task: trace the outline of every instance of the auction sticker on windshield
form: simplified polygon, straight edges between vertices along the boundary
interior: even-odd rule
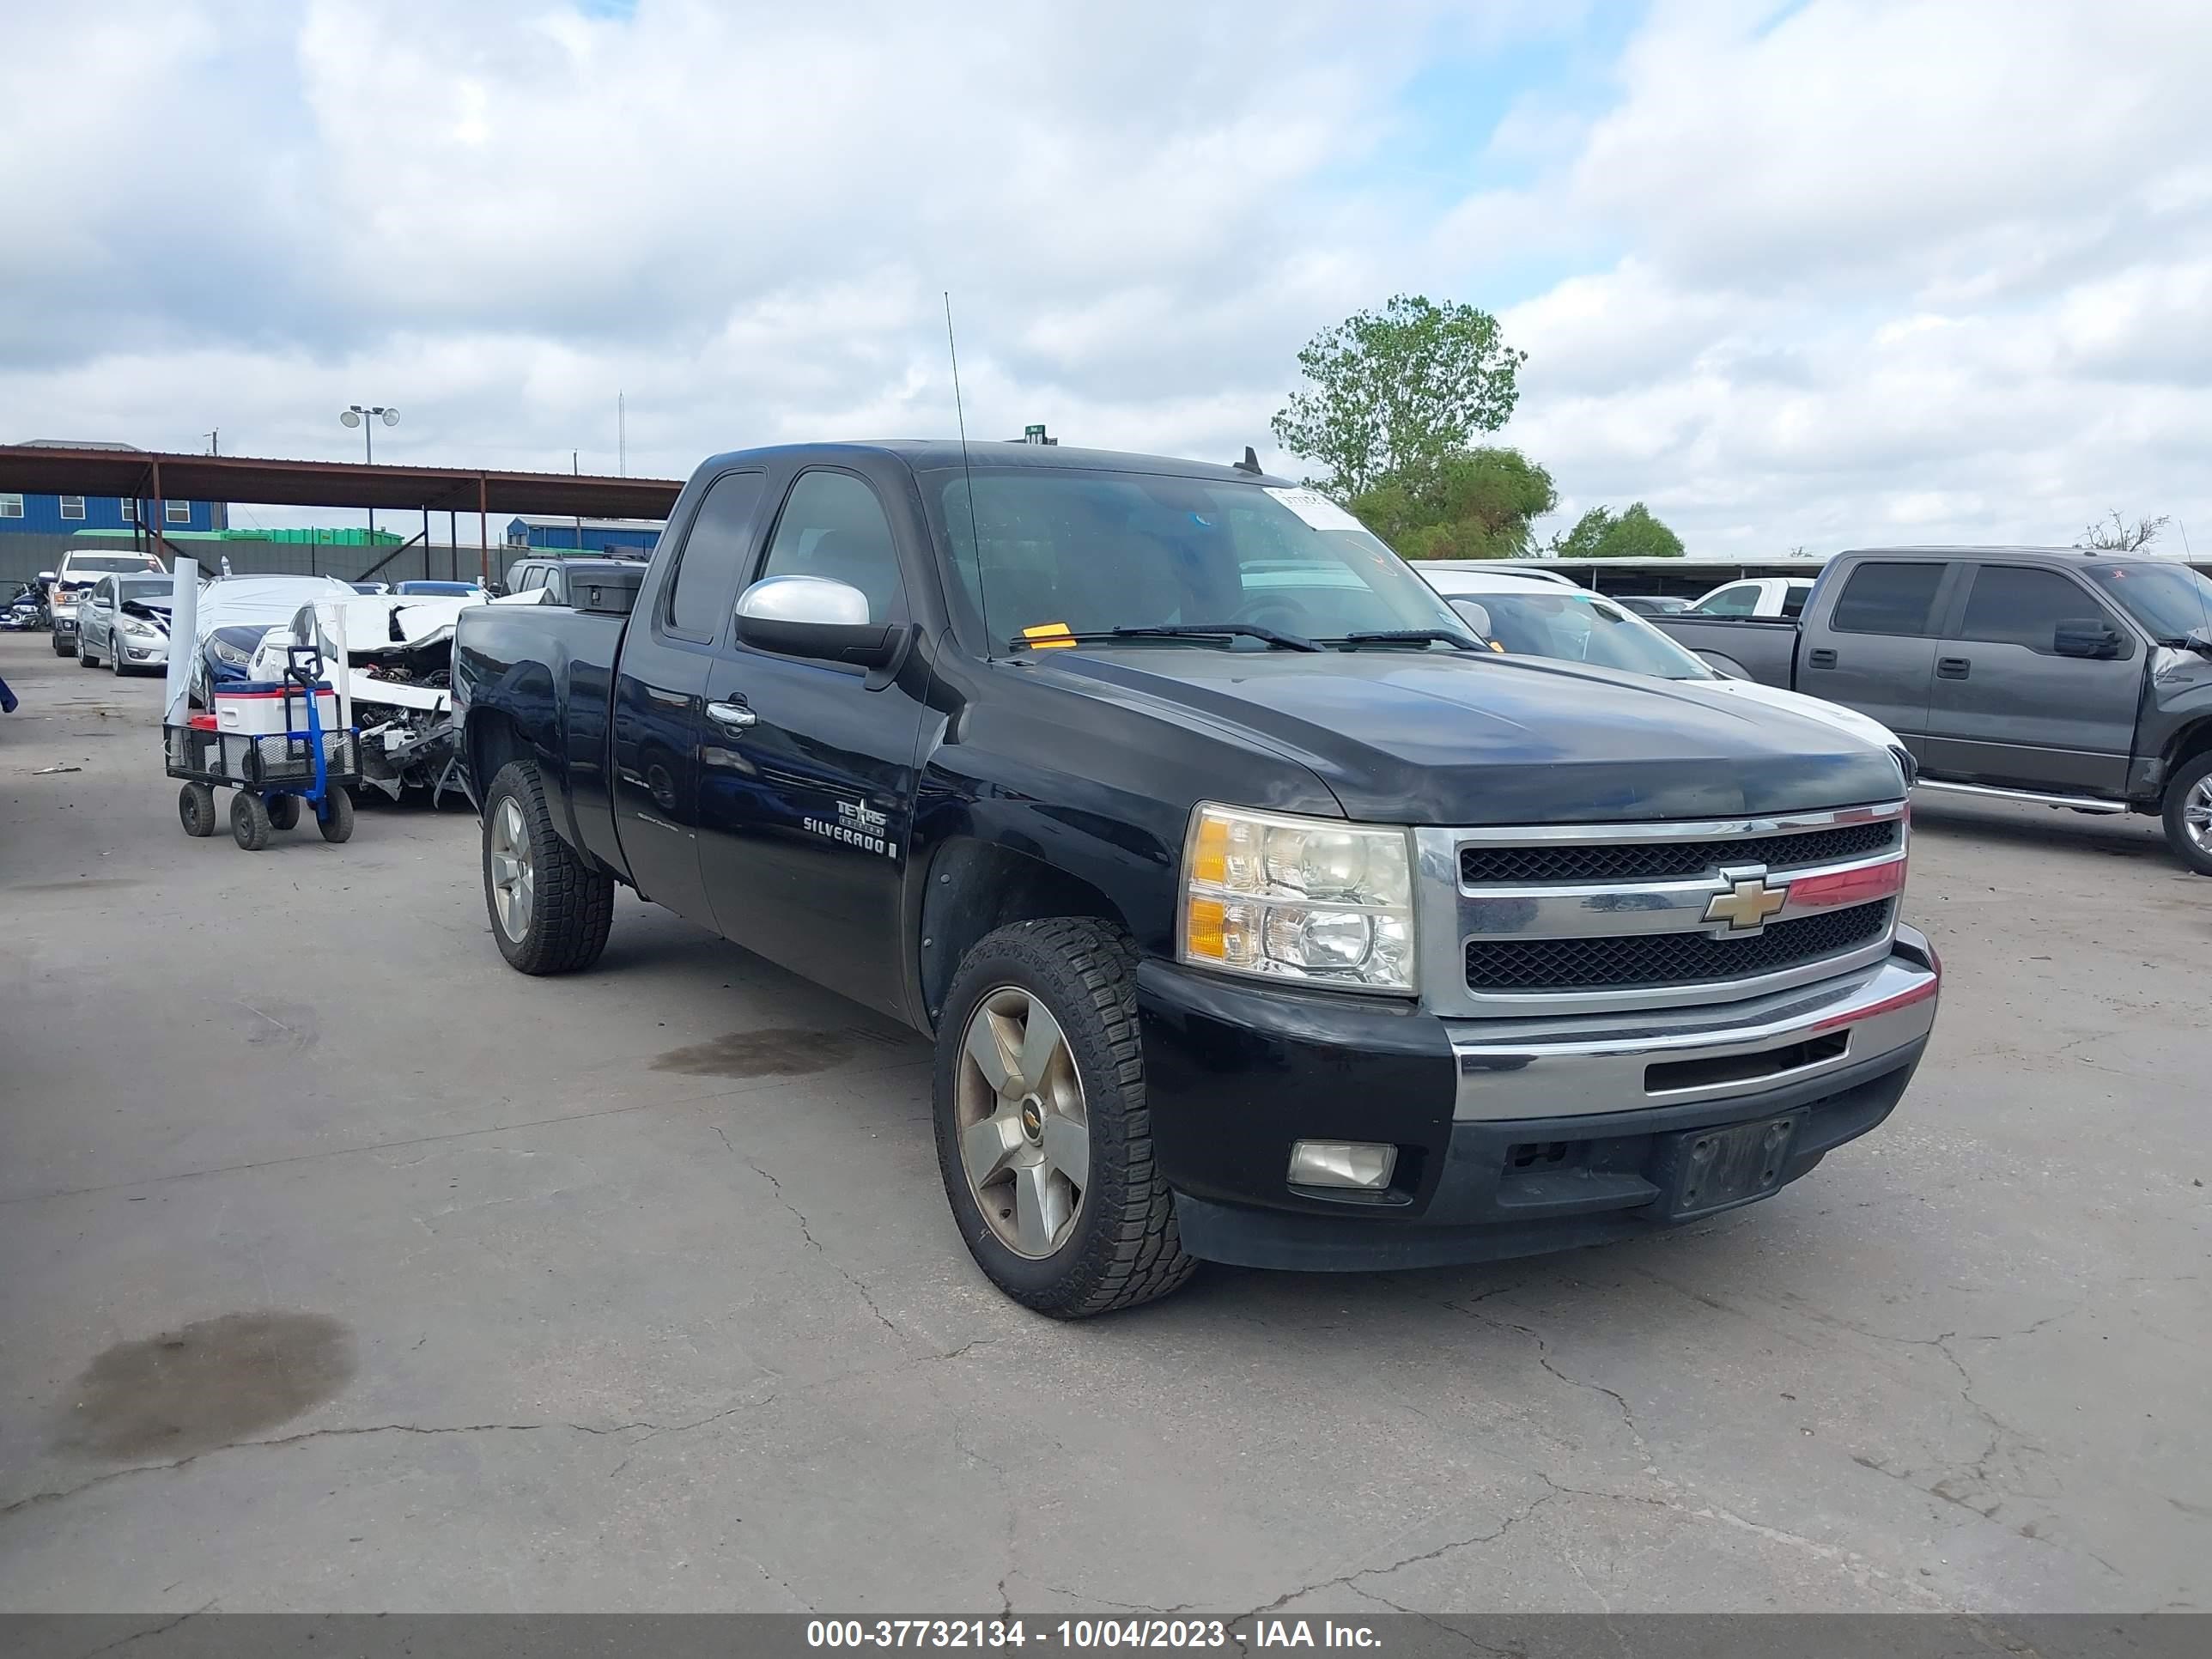
[[[1267,487],[1265,492],[1284,504],[1309,526],[1320,531],[1359,531],[1363,528],[1358,520],[1326,496],[1310,489]]]

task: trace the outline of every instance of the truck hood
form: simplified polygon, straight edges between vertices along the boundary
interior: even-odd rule
[[[1036,672],[1066,687],[1163,714],[1186,709],[1218,729],[1233,726],[1312,769],[1352,819],[1425,824],[1550,823],[1764,816],[1894,799],[1905,792],[1896,761],[1883,749],[1826,722],[1746,700],[1686,695],[1649,678],[1528,658],[1384,648],[1350,653],[1243,652],[1186,647],[1085,648],[1038,653]]]

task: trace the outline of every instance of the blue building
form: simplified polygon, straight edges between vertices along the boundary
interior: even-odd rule
[[[664,526],[663,521],[635,519],[596,519],[526,514],[511,520],[506,532],[506,545],[510,549],[529,549],[593,554],[618,553],[650,554]]]
[[[140,524],[140,515],[154,514],[154,502],[112,496],[48,495],[0,494],[0,532],[68,535],[87,531],[130,533]],[[228,528],[227,504],[171,501],[162,502],[159,528],[166,532],[215,531]],[[32,440],[24,447],[133,451],[137,447],[118,443]]]

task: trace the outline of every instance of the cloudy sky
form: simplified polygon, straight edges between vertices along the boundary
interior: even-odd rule
[[[711,451],[785,439],[951,432],[940,293],[953,292],[971,433],[1001,437],[1041,420],[1069,441],[1225,459],[1258,446],[1315,330],[1401,290],[1486,307],[1529,356],[1521,409],[1504,435],[1553,470],[1568,512],[1643,498],[1699,551],[1729,554],[1905,540],[2067,540],[2104,510],[2171,514],[2212,550],[2212,7],[2199,0],[1602,3],[1198,3],[767,6],[703,0],[0,0],[0,437],[111,437],[155,447],[345,459],[359,453],[335,416],[349,401],[400,406],[379,459],[614,471],[617,393],[627,395],[629,471],[678,476]]]

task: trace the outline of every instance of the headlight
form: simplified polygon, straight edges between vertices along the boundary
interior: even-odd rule
[[[1406,830],[1201,805],[1195,812],[1186,847],[1179,933],[1179,957],[1192,965],[1351,988],[1408,993],[1416,989],[1409,833]]]
[[[235,666],[244,667],[251,662],[252,654],[220,638],[210,639],[210,649],[218,659]]]
[[[136,637],[153,637],[156,631],[149,623],[135,618],[124,618],[118,623],[122,632]]]

